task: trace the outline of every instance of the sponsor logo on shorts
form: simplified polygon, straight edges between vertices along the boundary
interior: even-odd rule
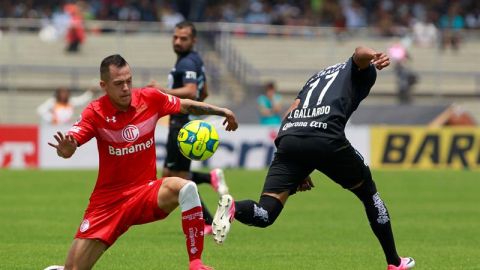
[[[80,232],[82,232],[82,233],[88,230],[90,225],[88,219],[84,219],[80,226]]]
[[[122,136],[124,140],[128,142],[132,142],[139,138],[139,132],[140,134],[138,127],[134,125],[127,125],[122,131]]]

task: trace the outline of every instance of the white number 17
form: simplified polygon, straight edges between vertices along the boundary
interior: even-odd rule
[[[337,71],[333,73],[325,76],[325,79],[328,80],[328,81],[321,91],[316,106],[320,105],[328,89],[331,85],[337,76],[339,72],[340,71]],[[318,79],[311,84],[310,83],[310,88],[305,99],[304,103],[302,107],[306,109],[309,105],[309,101],[311,97],[313,91],[317,86],[320,81],[321,77],[318,78]]]

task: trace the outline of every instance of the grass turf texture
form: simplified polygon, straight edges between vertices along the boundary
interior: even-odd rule
[[[316,187],[311,191],[298,194],[290,198],[283,212],[274,225],[266,229],[254,228],[235,222],[224,246],[217,246],[209,235],[205,241],[204,261],[217,269],[261,269],[265,270],[291,267],[297,269],[386,269],[382,251],[369,227],[361,204],[352,194],[344,191],[321,174],[315,173],[313,177]],[[480,269],[480,180],[478,171],[439,171],[373,171],[374,178],[391,214],[398,252],[402,255],[413,256],[417,262],[417,269]],[[40,269],[53,264],[62,264],[75,232],[80,222],[96,177],[96,171],[22,171],[0,170],[0,269]],[[96,265],[96,269],[187,269],[187,258],[180,220],[180,214],[178,209],[164,221],[133,227],[116,242],[102,257]],[[258,200],[266,171],[227,170],[225,174],[232,194],[237,199],[249,198]],[[213,213],[216,208],[216,195],[208,185],[200,185],[200,193]]]

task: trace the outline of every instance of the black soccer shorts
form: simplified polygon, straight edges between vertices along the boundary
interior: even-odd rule
[[[322,172],[336,183],[347,189],[351,189],[359,184],[363,181],[371,181],[372,177],[369,167],[365,163],[363,158],[357,150],[351,145],[347,139],[337,139],[321,137],[312,137],[287,135],[279,139],[277,146],[277,151],[267,173],[266,180],[264,185],[263,192],[274,193],[280,193],[285,191],[289,191],[291,195],[295,193],[299,184],[315,170]]]
[[[167,139],[166,150],[167,152],[165,160],[164,167],[169,169],[173,171],[190,171],[191,160],[185,157],[179,150],[177,142],[177,138],[179,131],[182,128],[180,127],[176,128],[169,128],[169,131]]]

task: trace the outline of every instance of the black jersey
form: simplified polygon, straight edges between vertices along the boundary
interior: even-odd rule
[[[205,88],[205,84],[206,80],[204,64],[203,61],[197,52],[192,51],[187,54],[179,56],[176,62],[175,66],[170,72],[168,78],[168,88],[175,90],[176,88],[180,88],[189,83],[195,83],[197,86],[196,101],[200,97]],[[180,127],[190,120],[189,119],[187,114],[176,114],[170,116],[170,127]]]
[[[318,136],[334,138],[345,138],[344,130],[347,122],[352,113],[356,110],[360,103],[368,94],[376,79],[376,71],[373,65],[363,70],[359,70],[352,57],[348,61],[331,66],[324,69],[312,76],[306,83],[296,98],[301,100],[299,105],[286,116],[281,125],[277,138],[287,135],[308,136]]]

